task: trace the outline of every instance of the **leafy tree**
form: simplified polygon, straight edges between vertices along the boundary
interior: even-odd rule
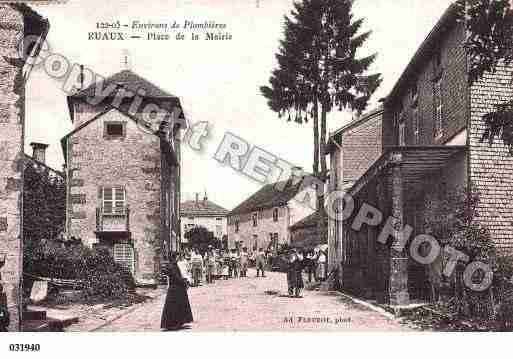
[[[207,250],[209,245],[216,248],[220,248],[221,244],[219,240],[216,239],[213,233],[206,228],[202,226],[198,226],[191,229],[184,234],[184,237],[189,240],[190,247],[199,250],[200,253],[204,254]]]
[[[314,139],[313,160],[313,175],[324,183],[328,172],[325,154],[327,130],[327,115],[335,109],[362,112],[366,107],[370,98],[382,81],[381,74],[368,74],[368,70],[375,60],[377,55],[359,57],[359,52],[372,32],[360,32],[364,19],[355,19],[352,10],[353,0],[303,0],[294,2],[294,8],[289,16],[284,16],[284,36],[276,55],[278,67],[273,70],[269,80],[270,86],[264,86],[260,88],[262,95],[267,99],[270,109],[277,113],[280,118],[286,117],[288,122],[293,120],[299,124],[307,123],[313,118],[313,135]],[[323,213],[323,200],[321,195],[317,205]]]

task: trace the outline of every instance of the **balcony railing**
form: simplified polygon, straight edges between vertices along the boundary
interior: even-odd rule
[[[106,232],[130,232],[130,209],[127,205],[126,207],[120,210],[118,209],[114,212],[104,212],[104,208],[96,208],[96,231],[105,233]]]

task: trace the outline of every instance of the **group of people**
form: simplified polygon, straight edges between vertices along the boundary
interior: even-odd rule
[[[168,290],[162,316],[161,328],[168,330],[173,330],[193,321],[193,317],[187,293],[189,286],[198,286],[205,279],[205,283],[212,283],[217,279],[223,278],[225,281],[229,278],[246,277],[250,261],[254,262],[257,272],[257,277],[265,277],[265,269],[268,255],[260,248],[255,254],[248,253],[247,249],[226,251],[209,247],[205,254],[201,255],[198,250],[193,250],[189,253],[170,253],[170,264],[165,268],[164,273],[168,279]],[[322,281],[326,279],[326,254],[321,251],[312,251],[307,253],[296,249],[290,249],[285,255],[287,266],[287,280],[289,296],[299,298],[304,287],[303,276],[303,270],[307,270],[309,282],[313,278],[317,281]]]
[[[257,270],[257,277],[265,277],[266,253],[260,248],[256,254],[249,254],[246,247],[240,251],[235,249],[230,251],[214,249],[210,246],[204,255],[194,249],[190,252],[170,253],[169,265],[165,267],[163,273],[168,278],[168,289],[161,321],[161,328],[167,330],[175,330],[180,328],[185,324],[193,322],[193,317],[188,297],[187,290],[190,286],[198,286],[204,279],[206,283],[212,283],[217,279],[223,278],[225,281],[229,278],[246,277],[250,260],[255,262]]]
[[[326,264],[327,260],[326,254],[322,251],[311,251],[307,253],[301,250],[295,249],[290,249],[286,254],[287,272],[288,296],[293,297],[300,298],[302,289],[304,288],[303,274],[303,270],[306,270],[308,274],[308,281],[312,283],[312,278],[316,281],[322,281],[326,280],[327,268]]]
[[[193,249],[189,252],[183,252],[178,255],[177,264],[183,276],[190,286],[198,286],[204,283],[210,284],[219,279],[227,280],[230,278],[246,277],[248,267],[251,261],[255,263],[257,271],[257,276],[265,276],[266,254],[261,248],[255,253],[249,253],[247,248],[227,250],[217,249],[210,247],[203,255],[198,250]]]

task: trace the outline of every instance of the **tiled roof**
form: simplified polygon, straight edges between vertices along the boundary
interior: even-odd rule
[[[218,205],[208,200],[200,200],[196,201],[192,200],[181,203],[180,212],[181,216],[185,217],[190,216],[199,217],[203,216],[207,217],[216,216],[226,216],[229,211],[221,206]]]
[[[149,98],[175,98],[177,97],[166,92],[147,80],[136,74],[130,70],[123,70],[105,79],[102,86],[105,88],[111,84],[121,86],[135,94],[139,89],[144,89],[144,97]],[[96,83],[76,93],[71,97],[88,97],[95,96]]]
[[[240,204],[230,212],[230,216],[235,215],[249,213],[256,211],[285,205],[299,193],[302,188],[300,180],[297,184],[293,184],[289,179],[289,181],[270,184],[266,185]]]
[[[291,231],[292,231],[304,228],[315,227],[318,225],[319,219],[319,212],[315,212],[310,215],[299,221],[289,227]],[[326,214],[325,220],[326,224],[327,227],[327,225],[328,219]]]

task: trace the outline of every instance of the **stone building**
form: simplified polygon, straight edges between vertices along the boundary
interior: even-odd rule
[[[222,240],[228,234],[227,223],[228,210],[217,204],[209,200],[206,194],[203,199],[199,199],[199,194],[196,194],[196,199],[194,200],[183,202],[180,207],[180,208],[182,243],[186,243],[187,239],[183,237],[189,230],[195,227],[203,227],[212,233],[217,240]]]
[[[425,225],[427,200],[443,189],[469,189],[471,183],[479,193],[480,197],[476,219],[489,228],[496,246],[506,249],[513,245],[513,199],[510,194],[513,182],[513,158],[501,141],[492,145],[481,141],[485,126],[482,116],[494,110],[494,106],[512,98],[513,90],[510,84],[512,67],[500,67],[496,73],[486,75],[482,81],[470,86],[468,80],[468,55],[464,46],[465,34],[464,24],[456,21],[456,9],[454,5],[449,7],[417,51],[384,103],[382,130],[382,155],[354,182],[350,181],[346,192],[353,197],[357,210],[365,203],[379,209],[385,220],[391,216],[395,218],[394,228],[398,231],[408,225],[413,228],[410,237],[404,232],[396,232],[398,238],[405,240],[430,231]],[[352,217],[343,222],[336,222],[330,233],[330,267],[339,266],[343,287],[358,294],[394,305],[408,304],[411,300],[429,300],[427,288],[429,266],[420,265],[408,256],[408,246],[401,247],[390,235],[385,245],[378,242],[376,238],[386,224],[354,226],[355,210]],[[338,136],[331,136],[330,141],[333,187],[343,188],[344,174],[340,161],[346,154]]]
[[[301,169],[295,167],[292,177],[284,182],[267,184],[231,211],[228,215],[228,240],[230,248],[234,248],[238,245],[246,248],[250,251],[254,251],[259,248],[275,250],[281,244],[290,244],[290,236],[289,227],[313,213],[314,209],[302,200],[303,189]],[[315,199],[309,202],[314,203]]]
[[[124,70],[103,81],[103,87],[113,86],[133,95],[120,101],[114,94],[104,97],[96,94],[97,83],[68,97],[71,120],[75,128],[62,139],[62,143],[67,171],[67,211],[66,230],[68,237],[80,238],[83,242],[108,248],[116,261],[132,272],[137,283],[143,285],[151,285],[157,283],[161,260],[165,259],[169,250],[177,250],[179,245],[180,157],[180,121],[173,121],[169,115],[155,128],[150,123],[152,114],[145,111],[155,105],[169,113],[175,108],[181,108],[179,98],[171,95],[129,70]],[[144,94],[139,110],[133,111],[131,104],[135,93]]]
[[[25,84],[31,71],[31,65],[27,58],[37,56],[40,48],[39,44],[44,41],[49,29],[49,22],[24,4],[16,4],[2,3],[0,7],[0,262],[5,255],[6,263],[1,269],[0,278],[7,296],[8,309],[11,317],[10,331],[20,330],[21,316],[20,307],[22,291],[22,217],[23,179],[25,104]],[[24,54],[18,52],[20,42],[29,35],[38,40],[24,43]]]

